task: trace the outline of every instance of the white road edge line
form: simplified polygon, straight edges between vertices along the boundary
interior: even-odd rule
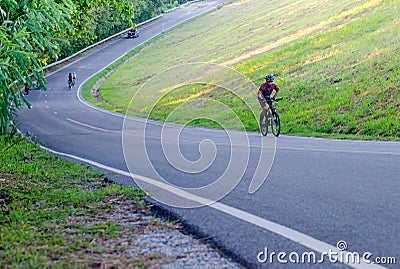
[[[77,121],[67,117],[66,120],[78,125],[103,132],[110,133],[120,133],[120,131],[118,131],[106,129],[99,127],[83,123],[84,122]]]
[[[153,185],[168,191],[186,199],[191,200],[210,207],[247,222],[274,233],[322,254],[337,249],[336,247],[307,235],[277,223],[270,221],[236,208],[195,195],[174,187],[171,185],[163,183],[153,179],[108,166],[94,161],[70,154],[59,152],[40,145],[41,148],[51,153],[84,162],[102,169],[122,175],[139,179]],[[352,252],[342,251],[344,255],[338,255],[338,261],[349,266],[350,267],[359,269],[370,268],[387,268],[377,264],[367,263],[360,259],[360,263],[351,263],[343,259],[346,257],[352,257]]]

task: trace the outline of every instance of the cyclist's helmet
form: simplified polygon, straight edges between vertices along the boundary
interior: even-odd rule
[[[267,82],[273,82],[274,80],[274,76],[271,74],[267,74],[265,78]]]

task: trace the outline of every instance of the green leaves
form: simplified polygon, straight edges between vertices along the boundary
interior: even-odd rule
[[[0,135],[7,135],[13,111],[20,108],[25,103],[30,106],[19,90],[20,86],[26,81],[32,86],[32,77],[38,80],[42,87],[45,88],[42,72],[42,64],[47,57],[52,57],[57,58],[57,47],[54,41],[54,34],[64,30],[67,25],[69,27],[68,18],[73,9],[72,1],[62,1],[60,4],[52,0],[44,1],[20,1],[6,0],[1,2],[0,7],[1,22],[0,29],[0,109]]]
[[[12,118],[12,112],[22,107],[24,103],[29,106],[20,89],[26,81],[33,87],[32,79],[38,81],[42,89],[45,89],[45,81],[42,67],[56,60],[60,57],[66,57],[81,49],[113,34],[122,31],[135,23],[134,19],[136,6],[144,6],[140,13],[153,16],[161,6],[161,0],[144,1],[140,0],[48,0],[44,1],[38,0],[1,0],[0,5],[0,135],[6,135]]]

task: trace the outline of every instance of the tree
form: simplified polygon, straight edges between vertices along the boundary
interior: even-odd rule
[[[42,67],[46,62],[46,55],[57,58],[56,34],[64,33],[71,27],[69,23],[70,16],[74,10],[74,6],[72,2],[68,0],[57,1],[49,0],[45,1],[35,0],[16,1],[14,0],[1,0],[0,5],[0,14],[1,18],[0,33],[0,135],[4,135],[8,134],[10,124],[12,120],[12,114],[13,110],[21,108],[24,103],[29,105],[19,89],[24,82],[28,82],[32,86],[32,82],[31,75],[35,78],[41,86],[45,89],[45,81]]]
[[[162,9],[162,1],[160,0],[132,0],[132,3],[134,7],[135,15],[135,22],[137,23],[145,21],[152,18],[157,15],[161,13]]]
[[[71,30],[64,34],[59,36],[59,55],[63,58],[68,56],[98,41],[130,27],[133,26],[134,12],[134,3],[138,0],[74,0],[75,10],[71,17]]]
[[[88,45],[98,38],[97,34],[106,35],[110,33],[101,28],[95,32],[88,32],[87,27],[90,23],[96,24],[96,20],[102,16],[101,11],[107,10],[109,14],[106,19],[117,18],[119,22],[104,24],[98,19],[97,25],[107,25],[108,29],[124,23],[133,25],[133,0],[48,0],[44,1],[38,0],[0,0],[0,119],[0,135],[6,135],[9,130],[13,111],[19,109],[25,104],[29,105],[19,88],[27,81],[32,88],[32,78],[36,80],[45,91],[45,80],[42,67],[50,62],[56,61],[62,50],[60,44],[71,44],[75,47],[79,40],[83,40],[81,48]],[[70,55],[75,51],[69,51]]]

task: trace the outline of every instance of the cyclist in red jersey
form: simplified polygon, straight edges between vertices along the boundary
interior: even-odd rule
[[[267,74],[265,78],[266,82],[261,84],[259,89],[258,92],[258,99],[261,106],[263,110],[262,111],[260,115],[260,123],[262,123],[266,114],[267,110],[268,112],[268,108],[266,105],[267,102],[271,107],[273,113],[275,111],[275,107],[274,107],[270,97],[273,91],[275,91],[275,95],[271,98],[274,99],[278,96],[280,89],[274,82],[273,84],[274,78],[275,77],[271,74]]]

